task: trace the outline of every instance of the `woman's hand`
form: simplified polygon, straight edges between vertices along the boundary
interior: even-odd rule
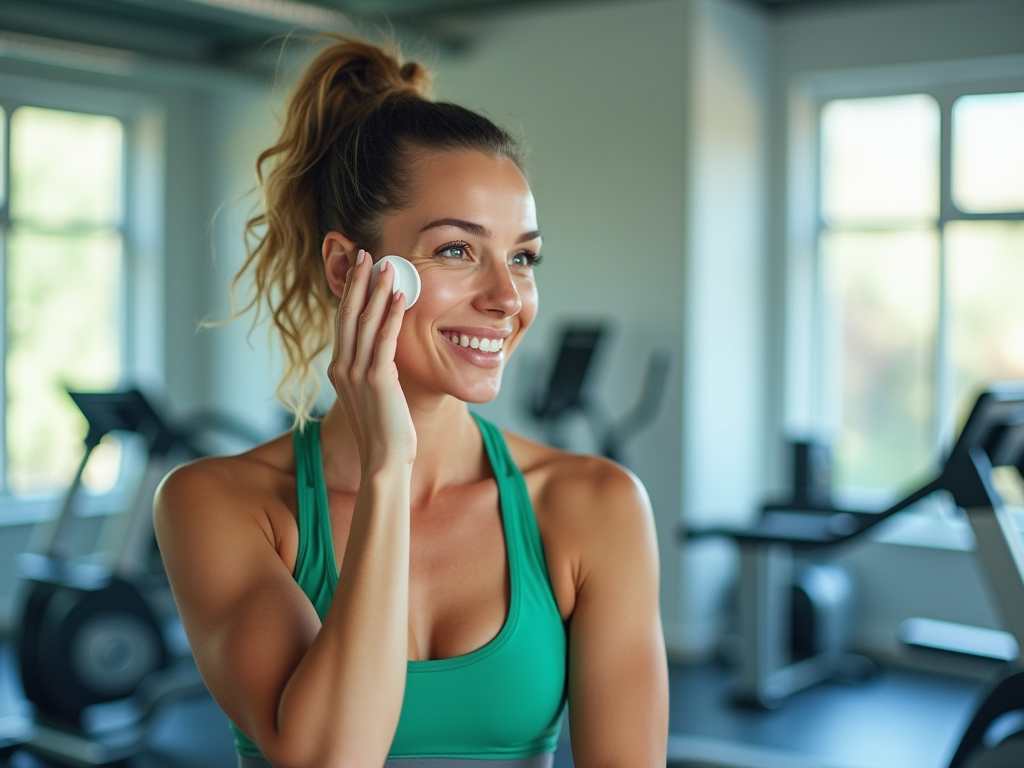
[[[328,374],[357,442],[364,474],[389,465],[410,464],[415,460],[417,440],[415,430],[394,361],[397,340],[405,312],[407,299],[401,292],[392,299],[394,268],[385,263],[373,292],[369,291],[372,260],[367,252],[360,250],[355,264],[349,271],[337,313],[334,350]]]

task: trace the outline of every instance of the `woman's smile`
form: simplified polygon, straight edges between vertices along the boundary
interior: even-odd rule
[[[442,340],[442,346],[451,354],[482,368],[498,368],[504,361],[504,340],[511,334],[510,330],[464,327],[439,330]]]

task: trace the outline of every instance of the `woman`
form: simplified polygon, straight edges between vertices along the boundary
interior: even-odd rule
[[[158,540],[197,663],[213,696],[231,719],[242,767],[403,766],[549,766],[567,698],[576,766],[664,766],[667,725],[667,673],[658,608],[656,544],[647,494],[633,475],[607,460],[564,453],[497,430],[467,409],[497,396],[504,364],[534,319],[539,301],[534,276],[541,240],[532,196],[512,137],[485,118],[460,107],[426,100],[427,71],[366,42],[338,38],[314,59],[292,94],[280,141],[258,159],[265,211],[249,223],[256,242],[241,274],[254,274],[257,306],[266,302],[290,363],[282,387],[296,416],[297,430],[239,456],[205,459],[177,469],[164,481],[154,505]],[[372,262],[390,253],[409,259],[420,273],[423,294],[411,309],[400,292],[392,298],[393,266],[369,289]],[[317,355],[333,343],[329,375],[337,399],[320,423],[309,419]]]

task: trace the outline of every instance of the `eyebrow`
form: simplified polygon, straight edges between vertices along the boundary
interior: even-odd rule
[[[489,239],[493,236],[490,230],[480,224],[466,220],[455,218],[443,218],[434,221],[421,228],[420,232],[422,233],[434,228],[443,227],[453,227],[461,229],[472,235]],[[541,234],[539,230],[534,230],[522,234],[516,241],[517,244],[540,238]]]

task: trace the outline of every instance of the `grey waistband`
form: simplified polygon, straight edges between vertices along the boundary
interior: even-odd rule
[[[502,760],[493,760],[450,758],[394,758],[386,760],[383,768],[551,768],[553,761],[553,753],[546,753],[540,755],[518,759]],[[247,757],[239,755],[239,768],[273,768],[269,762],[262,758]]]

